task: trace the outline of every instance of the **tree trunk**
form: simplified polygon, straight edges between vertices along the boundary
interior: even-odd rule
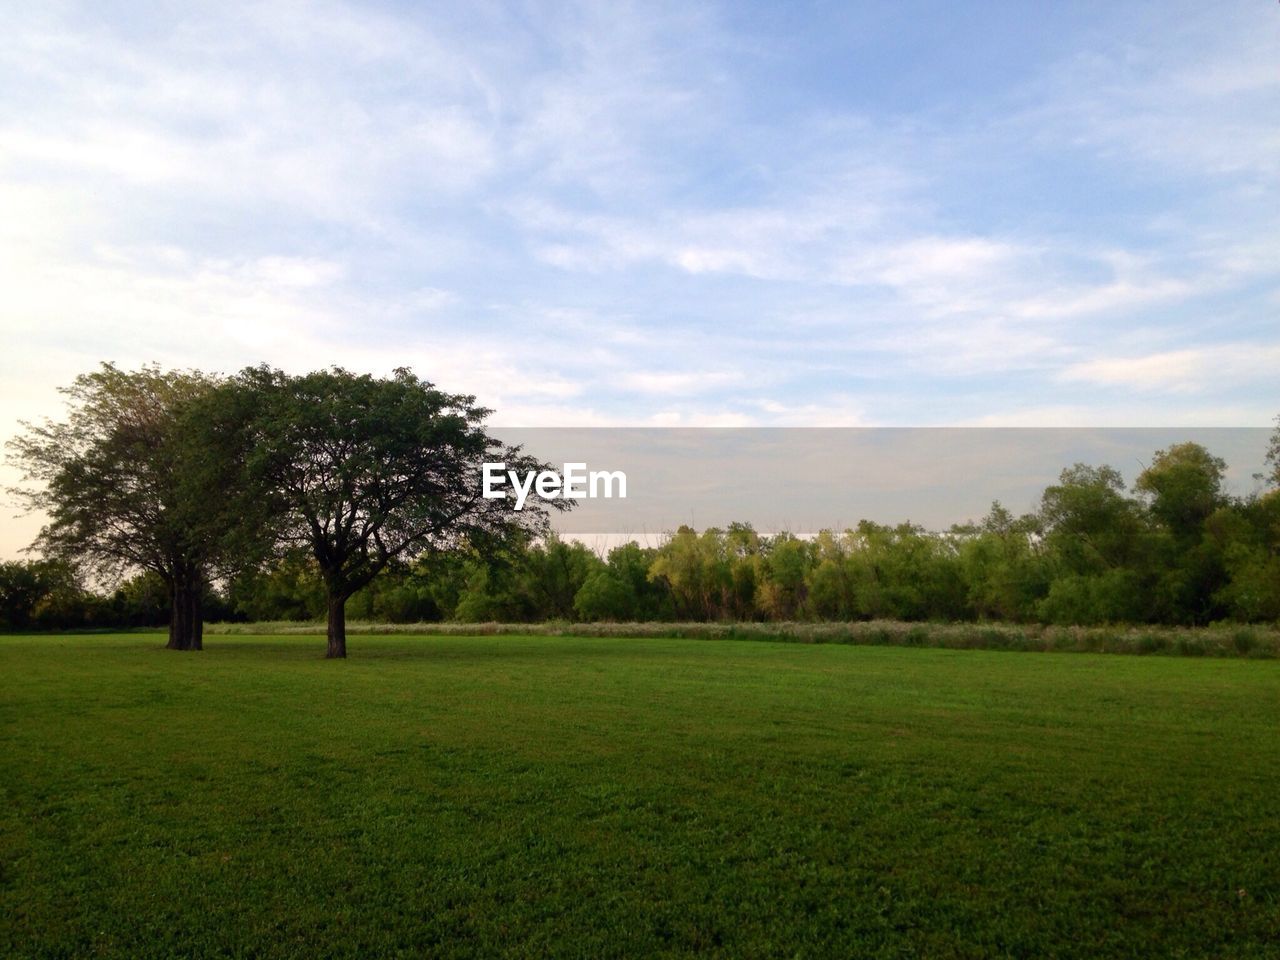
[[[188,644],[187,649],[199,651],[203,649],[203,578],[198,569],[191,578],[189,587]]]
[[[174,577],[169,584],[171,611],[167,649],[176,650],[182,649],[181,611],[182,605],[181,592],[178,579]]]
[[[202,594],[203,583],[199,570],[183,563],[178,565],[170,584],[171,614],[167,648],[177,650],[202,650],[203,619]]]
[[[346,643],[345,610],[346,597],[329,595],[328,602],[327,648],[326,658],[346,658]]]
[[[172,627],[171,628],[173,649],[182,650],[191,650],[190,642],[191,612],[189,584],[185,574],[181,574],[175,578]]]

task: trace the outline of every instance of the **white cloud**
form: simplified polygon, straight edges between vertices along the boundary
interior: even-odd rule
[[[1053,67],[1042,84],[1040,107],[1028,113],[1039,137],[1119,154],[1161,174],[1201,174],[1255,178],[1273,183],[1280,174],[1280,113],[1280,75],[1275,66],[1275,51],[1280,38],[1280,21],[1264,6],[1249,4],[1187,7],[1175,14],[1166,8],[1133,11],[1132,32]]]
[[[759,413],[756,421],[757,425],[775,427],[865,427],[874,425],[869,419],[863,402],[843,394],[833,394],[812,402],[798,404],[782,402],[777,400],[763,400],[758,402]]]
[[[1097,358],[1069,365],[1059,375],[1059,380],[1143,391],[1193,392],[1206,390],[1216,385],[1227,384],[1234,388],[1244,383],[1272,380],[1280,363],[1280,345],[1239,343],[1174,350],[1132,357]]]
[[[619,382],[623,389],[657,396],[688,395],[707,392],[742,381],[742,374],[719,371],[635,371],[621,375]]]
[[[722,428],[739,428],[759,425],[758,421],[749,414],[733,411],[674,409],[658,410],[645,419],[641,425],[666,428],[683,427]]]
[[[1203,288],[1188,280],[1161,277],[1140,280],[1125,279],[1089,286],[1067,286],[1012,302],[1009,310],[1016,315],[1032,319],[1066,319],[1097,314],[1112,313],[1161,302],[1184,299],[1202,292]]]
[[[842,281],[852,283],[871,283],[911,289],[951,281],[976,281],[993,275],[1028,253],[1009,242],[974,236],[964,237],[925,236],[884,247],[871,247],[845,262]]]
[[[113,35],[111,27],[34,23],[9,34],[17,52],[9,54],[32,93],[23,113],[0,110],[0,170],[78,178],[101,177],[102,193],[157,188],[264,209],[284,206],[311,216],[357,222],[393,215],[395,204],[415,192],[448,193],[469,188],[487,176],[495,161],[491,92],[470,63],[449,51],[448,44],[402,19],[337,4],[310,4],[305,8],[250,3],[236,12],[235,40],[220,33],[229,27],[210,11],[165,23],[161,13],[153,29],[164,42],[141,44]],[[391,75],[409,96],[369,96]],[[133,202],[149,205],[157,198],[138,193]]]

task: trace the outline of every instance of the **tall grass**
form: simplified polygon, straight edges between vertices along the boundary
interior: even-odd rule
[[[448,636],[518,635],[727,640],[732,639],[817,644],[869,645],[1046,652],[1085,652],[1122,654],[1268,658],[1280,657],[1280,628],[1225,624],[1198,628],[1141,626],[1079,627],[968,623],[918,623],[876,620],[850,622],[712,623],[576,623],[561,621],[536,624],[508,623],[425,623],[403,624],[351,622],[346,626],[349,634],[414,634]],[[241,624],[210,624],[206,633],[230,635],[312,635],[325,633],[325,623],[268,622]]]

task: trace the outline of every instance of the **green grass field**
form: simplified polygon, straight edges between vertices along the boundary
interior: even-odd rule
[[[0,637],[0,954],[18,957],[524,956],[589,957],[707,954],[731,957],[1280,957],[1280,661],[1041,654],[666,639],[353,636],[350,661],[324,661],[318,637],[211,637],[203,654],[166,652],[159,636]]]

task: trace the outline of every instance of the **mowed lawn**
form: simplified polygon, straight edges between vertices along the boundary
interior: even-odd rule
[[[203,654],[166,652],[158,635],[0,638],[0,955],[19,957],[385,956],[1066,957],[1280,957],[1280,662],[907,649],[723,641],[489,637],[351,637],[348,662],[324,661],[322,637],[211,637]]]

